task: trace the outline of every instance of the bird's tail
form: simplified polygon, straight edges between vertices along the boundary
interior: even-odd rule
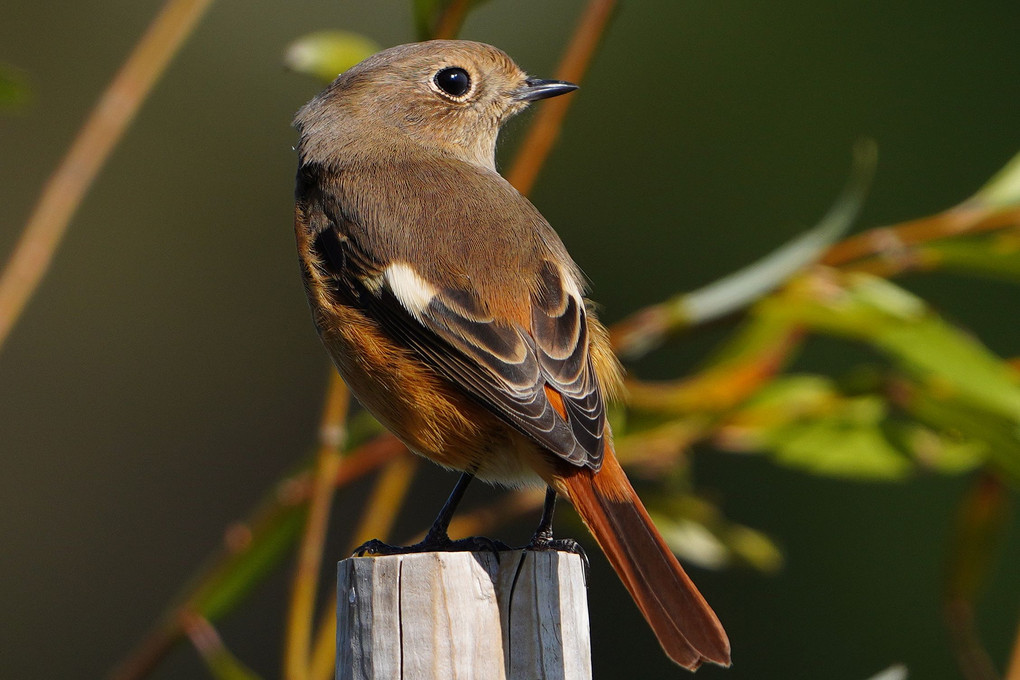
[[[677,663],[693,671],[706,661],[725,666],[730,666],[730,645],[726,634],[717,617],[686,573],[657,530],[608,445],[602,467],[597,473],[583,467],[562,476],[557,475],[555,488],[567,496],[597,541],[656,635],[665,652]]]

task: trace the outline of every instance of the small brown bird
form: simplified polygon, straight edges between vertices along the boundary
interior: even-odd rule
[[[500,126],[530,102],[571,92],[575,84],[530,78],[502,51],[478,42],[434,41],[388,48],[347,71],[297,113],[299,167],[296,190],[296,236],[305,285],[316,327],[336,366],[356,397],[412,450],[444,466],[464,473],[425,542],[412,550],[464,548],[446,535],[452,512],[472,476],[502,485],[546,484],[546,510],[531,548],[552,547],[552,510],[557,493],[568,498],[595,537],[670,657],[692,670],[705,661],[729,666],[730,644],[719,621],[660,536],[615,457],[604,402],[620,387],[621,371],[598,321],[584,298],[584,279],[555,232],[534,206],[497,173],[493,156]]]

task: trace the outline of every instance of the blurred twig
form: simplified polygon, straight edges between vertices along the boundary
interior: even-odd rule
[[[397,516],[403,506],[420,460],[417,456],[408,454],[394,458],[380,472],[371,495],[366,503],[359,522],[351,537],[348,553],[372,538],[387,540]],[[327,607],[322,613],[316,635],[311,658],[309,677],[313,680],[328,680],[333,674],[335,666],[336,638],[336,614],[333,607]],[[336,587],[334,582],[330,595],[325,601],[331,603],[336,602]]]
[[[544,103],[536,115],[510,169],[506,174],[506,179],[524,195],[529,194],[545,161],[558,135],[567,112],[574,97],[559,97]],[[580,84],[600,42],[616,5],[615,0],[590,0],[561,61],[556,74],[558,79]]]
[[[293,581],[284,652],[284,677],[290,680],[307,680],[309,674],[312,627],[315,616],[315,602],[329,513],[335,489],[334,480],[339,467],[346,438],[345,422],[348,412],[349,394],[346,386],[334,371],[331,378],[320,427],[320,443],[316,459],[315,474],[309,511],[306,520]]]
[[[674,381],[649,381],[627,380],[627,390],[630,405],[638,409],[676,415],[688,414],[694,412],[722,412],[738,405],[784,368],[790,356],[801,344],[804,334],[798,325],[756,316],[730,339],[719,357],[693,375]]]
[[[390,533],[418,467],[419,457],[408,454],[394,459],[381,471],[371,495],[365,505],[360,519],[350,539],[349,552],[353,552],[357,547],[374,538],[385,539]]]
[[[864,271],[885,277],[890,277],[913,269],[925,267],[926,260],[919,256],[918,247],[939,240],[1000,230],[1020,225],[1020,207],[988,207],[966,203],[939,214],[890,226],[873,228],[839,243],[827,252],[821,263],[850,271]]]
[[[616,350],[622,357],[637,358],[661,345],[669,335],[691,326],[700,325],[725,317],[761,298],[819,259],[834,242],[845,234],[854,223],[862,207],[875,170],[877,159],[877,147],[873,140],[863,139],[855,145],[850,176],[843,190],[828,211],[815,226],[752,264],[694,291],[678,294],[663,302],[644,308],[615,324],[611,330],[611,339]]]
[[[167,0],[99,100],[60,164],[46,184],[16,246],[0,277],[0,349],[46,271],[72,217],[99,171],[169,62],[210,4],[212,0]]]
[[[922,267],[928,261],[919,255],[918,246],[956,236],[996,231],[1020,225],[1020,208],[986,208],[965,205],[939,214],[890,226],[874,228],[840,242],[827,251],[819,263],[847,271],[869,273],[886,278]],[[658,345],[666,335],[687,328],[693,322],[684,312],[686,302],[693,294],[687,293],[643,308],[629,315],[611,328],[611,339],[617,351],[627,355],[637,356]]]
[[[259,676],[244,665],[226,648],[219,634],[208,620],[200,616],[192,615],[184,619],[183,626],[187,635],[205,662],[210,672],[216,680],[259,680]]]
[[[452,39],[456,37],[463,23],[472,4],[472,0],[451,0],[439,15],[433,34],[433,39]]]
[[[1020,626],[1018,626],[1017,634],[1014,643],[1008,667],[1003,680],[1020,680]]]
[[[224,548],[201,569],[176,602],[162,616],[156,626],[115,668],[108,677],[112,680],[136,680],[150,674],[182,637],[181,617],[197,614],[214,621],[235,606],[239,598],[276,560],[280,559],[299,534],[302,516],[311,495],[312,471],[306,468],[275,486],[263,503],[248,519],[227,529]],[[406,448],[391,434],[383,434],[356,448],[345,458],[335,477],[336,487],[344,486],[400,456],[406,455]],[[254,553],[270,553],[260,557],[260,565],[249,565]]]
[[[1020,227],[1020,209],[1015,202],[1002,201],[998,202],[982,201],[980,192],[976,196],[942,213],[893,225],[873,228],[839,242],[828,249],[819,260],[820,264],[848,271],[868,273],[887,278],[913,270],[930,268],[939,264],[938,253],[924,251],[923,246],[946,239]],[[696,291],[677,295],[666,301],[650,305],[633,313],[613,326],[611,336],[615,349],[622,355],[636,357],[659,345],[667,335],[715,318],[735,308],[734,301],[722,298],[728,304],[720,304],[720,289],[728,295],[745,280],[751,280],[757,269],[776,257],[786,256],[791,243],[747,268]],[[692,302],[696,300],[700,306],[705,301],[698,298],[704,298],[723,311],[704,314],[692,309]],[[833,211],[848,200],[844,195],[835,205]],[[744,293],[739,302],[749,302],[753,297]],[[822,228],[829,216],[809,234]],[[759,292],[768,292],[768,286],[758,286]]]
[[[997,230],[1015,225],[1020,221],[1020,208],[990,208],[966,204],[938,214],[885,227],[874,228],[849,238],[833,247],[822,260],[822,264],[833,266],[844,266],[854,261],[877,256],[887,256],[905,247],[940,239]]]
[[[944,600],[944,615],[959,669],[966,680],[997,680],[999,676],[980,638],[974,619],[975,601],[985,581],[1002,538],[1008,511],[1009,500],[1006,487],[996,475],[987,473],[979,476],[960,504],[955,529],[950,545]]]

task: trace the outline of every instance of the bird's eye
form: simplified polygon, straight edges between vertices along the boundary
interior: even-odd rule
[[[434,78],[435,84],[443,91],[453,97],[460,97],[466,94],[470,88],[471,83],[469,74],[463,68],[457,67],[448,67],[437,72]]]

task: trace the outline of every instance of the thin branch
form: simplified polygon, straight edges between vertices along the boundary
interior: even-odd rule
[[[345,424],[349,403],[349,394],[346,386],[337,374],[333,371],[320,427],[320,443],[310,506],[293,581],[284,652],[284,677],[290,680],[307,680],[309,672],[312,627],[315,616],[315,602],[329,513],[335,490],[334,481],[341,462],[342,451],[346,437]]]
[[[451,0],[438,18],[433,35],[433,39],[452,39],[456,37],[466,17],[473,0]]]
[[[99,100],[60,164],[48,181],[0,278],[0,344],[1,348],[48,268],[71,219],[93,181],[173,56],[190,33],[212,0],[167,0],[130,55]]]
[[[976,234],[1010,227],[1020,223],[1020,208],[999,208],[975,207],[967,203],[938,214],[889,226],[873,228],[845,240],[832,247],[821,260],[821,264],[843,267],[855,262],[876,257],[895,259],[897,255],[914,246],[941,239],[960,236],[966,234]]]
[[[815,226],[749,265],[691,292],[678,294],[666,301],[643,309],[615,324],[611,330],[610,340],[620,357],[635,359],[658,347],[669,336],[689,326],[698,326],[730,316],[781,286],[822,256],[846,233],[856,220],[864,203],[874,172],[877,160],[877,147],[871,139],[863,139],[855,145],[850,175],[845,186],[828,211]]]
[[[575,97],[559,97],[544,103],[536,115],[506,177],[523,194],[529,194],[559,134],[564,118]],[[588,5],[562,58],[556,74],[556,78],[578,84],[582,81],[615,8],[616,0],[591,0]]]
[[[832,246],[820,260],[821,264],[847,271],[864,272],[887,278],[923,267],[926,261],[920,254],[919,247],[941,239],[985,233],[1016,227],[1020,222],[1020,208],[997,208],[977,207],[967,203],[935,215],[892,225],[874,228],[846,239]],[[610,336],[616,350],[625,354],[638,354],[658,344],[665,335],[694,325],[678,310],[689,294],[680,294],[666,301],[649,305],[627,316],[612,327]]]
[[[690,377],[667,381],[641,381],[630,378],[626,384],[629,407],[649,412],[679,416],[695,413],[722,413],[737,406],[773,378],[785,367],[790,356],[800,345],[804,333],[795,327],[777,329],[774,335],[753,348],[754,352],[741,357],[704,368]]]
[[[1008,490],[1000,477],[989,471],[976,478],[959,503],[955,525],[949,544],[943,600],[944,619],[948,630],[952,649],[962,676],[968,680],[997,680],[999,676],[980,635],[975,618],[975,602],[988,577],[993,562],[1003,539],[1003,533],[1010,513]]]
[[[220,635],[208,620],[198,615],[189,615],[183,622],[183,627],[190,640],[205,662],[211,674],[216,678],[229,678],[233,680],[259,680],[259,676],[241,662],[226,648]]]
[[[358,478],[407,453],[407,448],[391,433],[385,432],[358,448],[358,453],[344,460],[344,464],[338,472],[335,483],[338,488],[343,486]]]
[[[1003,680],[1020,680],[1020,626],[1018,626],[1017,634],[1014,643],[1009,663],[1005,674]]]
[[[279,514],[291,511],[296,505],[307,503],[313,486],[311,472],[302,472],[278,484],[269,495],[270,501],[262,506],[246,521],[237,523],[225,532],[227,545],[209,563],[187,587],[180,601],[176,603],[162,616],[157,624],[115,668],[108,677],[112,680],[138,680],[149,675],[182,638],[181,617],[201,610],[201,601],[212,583],[228,569],[239,556],[239,550],[247,550],[257,538],[264,525],[271,524]],[[376,437],[351,452],[337,471],[334,482],[337,487],[342,487],[381,467],[395,458],[407,455],[407,449],[392,435],[387,433]],[[230,537],[241,535],[245,540],[234,540]]]
[[[150,675],[180,639],[182,632],[182,627],[176,617],[167,623],[162,623],[154,630],[147,634],[145,638],[121,661],[114,668],[108,676],[108,680],[138,680]]]
[[[420,458],[408,454],[396,457],[380,472],[371,495],[363,510],[361,519],[352,536],[348,553],[372,538],[387,540],[397,516],[402,508],[419,463]],[[322,612],[311,657],[309,677],[313,680],[326,680],[332,677],[335,669],[336,635],[336,614],[331,606]],[[335,583],[331,595],[325,602],[336,602]]]
[[[350,551],[354,551],[357,547],[374,538],[384,538],[391,533],[392,527],[401,508],[418,467],[419,457],[411,455],[404,455],[394,459],[381,472],[370,497],[366,503],[360,520],[351,538]]]
[[[999,676],[980,638],[975,621],[972,603],[962,599],[955,599],[944,603],[943,614],[958,667],[965,680],[999,680]]]

